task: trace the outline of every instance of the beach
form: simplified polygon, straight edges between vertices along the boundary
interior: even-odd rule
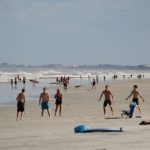
[[[30,99],[32,92],[28,97],[25,107],[27,114],[23,116],[23,120],[16,121],[16,101],[8,103],[7,105],[0,107],[0,150],[39,150],[43,149],[64,150],[149,150],[150,146],[150,125],[140,126],[139,123],[143,120],[150,121],[150,100],[149,102],[150,94],[149,90],[150,88],[150,79],[135,79],[133,80],[129,80],[117,82],[109,82],[111,83],[103,82],[98,84],[96,89],[91,89],[91,85],[83,85],[78,88],[70,85],[68,89],[64,91],[62,87],[60,87],[63,94],[62,114],[61,118],[58,114],[55,118],[54,114],[55,104],[54,96],[55,95],[51,94],[51,101],[50,99],[52,119],[49,119],[46,111],[43,118],[40,117],[41,109],[38,103],[38,99],[40,94],[39,91],[42,92],[43,85],[39,85],[37,92],[33,98],[32,102]],[[125,109],[128,110],[129,105],[131,98],[125,104],[125,99],[130,93],[132,89],[134,84],[137,84],[140,92],[145,100],[144,104],[140,99],[140,104],[142,111],[142,118],[135,118],[135,116],[140,115],[136,109],[133,118],[123,119],[105,119],[103,113],[103,100],[98,102],[101,92],[103,91],[106,84],[108,84],[114,96],[114,101],[113,105],[115,117],[121,117],[121,110]],[[74,133],[74,128],[82,124],[87,125],[91,128],[105,128],[118,129],[123,126],[123,132],[113,132],[107,133],[103,132],[89,133]],[[106,117],[112,117],[109,107],[107,107],[107,112]],[[57,89],[58,85],[54,88]]]

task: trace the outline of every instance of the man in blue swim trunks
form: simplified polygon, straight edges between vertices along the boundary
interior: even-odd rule
[[[142,114],[139,104],[138,95],[143,101],[144,103],[144,99],[143,98],[137,89],[138,87],[139,86],[135,85],[134,84],[133,89],[130,94],[126,99],[126,101],[132,96],[133,96],[132,101],[133,102],[135,102],[140,113],[141,114]]]
[[[49,109],[49,104],[48,103],[50,99],[49,93],[47,92],[47,88],[45,87],[44,86],[43,91],[40,95],[39,101],[39,105],[41,105],[42,113],[41,111],[41,116],[42,118],[44,114],[44,110],[46,109],[48,113],[49,119],[51,116]]]

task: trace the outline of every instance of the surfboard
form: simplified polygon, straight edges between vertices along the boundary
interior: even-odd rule
[[[76,85],[75,88],[77,88],[81,87],[81,85]]]
[[[30,79],[30,82],[34,83],[38,83],[40,82],[34,79]]]
[[[75,133],[86,133],[99,132],[123,132],[123,130],[121,126],[120,129],[116,129],[106,128],[92,128],[94,129],[87,127],[89,126],[83,125],[81,125],[74,128],[74,130]]]
[[[83,131],[84,133],[97,132],[123,132],[122,127],[120,129],[116,129],[104,128],[90,129],[86,129],[88,130]]]

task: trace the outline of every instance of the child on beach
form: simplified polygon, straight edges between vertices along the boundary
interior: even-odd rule
[[[59,108],[59,114],[61,117],[62,105],[62,100],[63,96],[59,89],[57,89],[57,92],[54,97],[56,100],[55,105],[56,103],[55,113],[55,117],[57,112],[58,106]]]

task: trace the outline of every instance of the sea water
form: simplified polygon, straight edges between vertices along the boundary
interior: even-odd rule
[[[14,102],[16,101],[16,97],[19,92],[21,92],[21,88],[26,88],[27,100],[37,100],[37,104],[40,93],[42,92],[43,87],[48,87],[49,90],[51,95],[53,96],[56,91],[56,89],[59,87],[55,84],[49,84],[51,83],[55,83],[56,81],[56,77],[70,77],[70,85],[74,86],[77,85],[90,85],[94,77],[95,79],[97,75],[98,77],[99,83],[104,82],[104,75],[106,78],[106,82],[114,82],[113,76],[117,74],[117,81],[127,80],[131,79],[131,75],[132,75],[132,79],[136,79],[139,74],[140,74],[146,78],[150,78],[150,71],[146,70],[124,70],[102,69],[65,69],[63,68],[59,69],[55,69],[35,68],[31,69],[25,68],[27,69],[22,69],[15,67],[17,68],[1,68],[0,71],[0,104],[4,104],[10,102]],[[22,79],[24,77],[26,78],[26,82],[25,87],[22,82],[18,82],[18,83],[16,87],[15,86],[11,87],[10,80],[13,79],[18,76]],[[35,79],[39,81],[40,82],[35,85],[35,87],[32,85],[34,84],[29,81],[31,79]],[[125,78],[123,80],[123,74]]]

